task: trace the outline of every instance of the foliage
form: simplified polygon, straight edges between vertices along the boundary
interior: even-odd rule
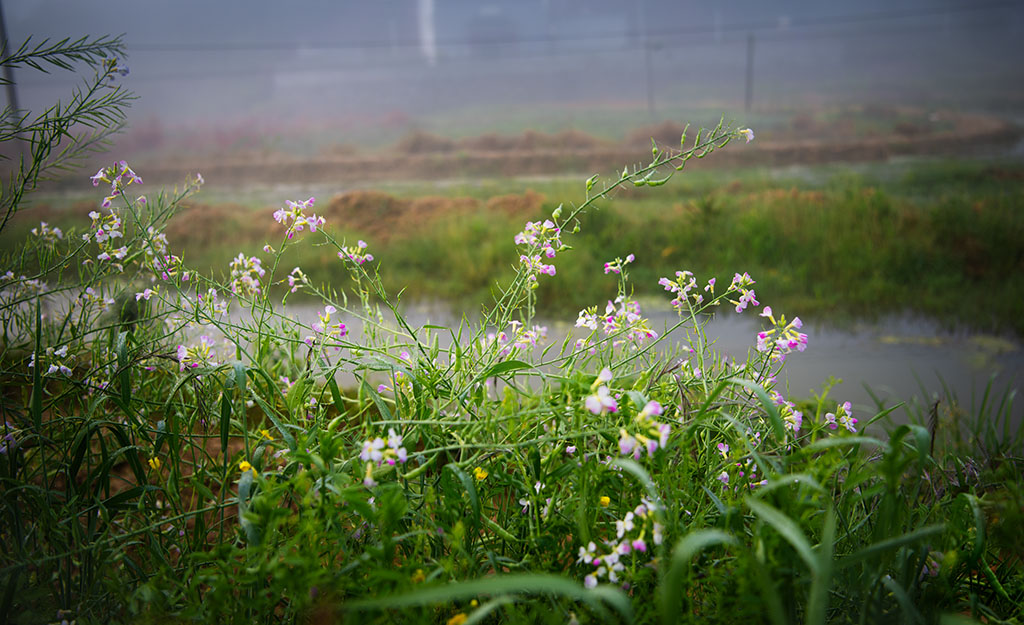
[[[89,622],[307,622],[348,618],[362,622],[890,622],[933,622],[957,613],[992,622],[1021,618],[1024,580],[1012,529],[1019,520],[1020,485],[1020,449],[999,449],[997,464],[978,466],[963,449],[935,457],[927,427],[904,424],[875,439],[856,418],[850,405],[822,396],[799,408],[775,389],[775,374],[810,343],[799,321],[761,304],[749,274],[699,278],[682,269],[657,281],[669,293],[689,340],[672,352],[632,297],[633,254],[604,259],[603,278],[616,284],[614,301],[580,311],[572,338],[550,345],[533,321],[542,285],[561,279],[557,268],[600,201],[620,187],[660,187],[687,163],[750,133],[719,125],[676,150],[653,146],[649,165],[624,170],[607,184],[587,180],[584,201],[527,224],[514,238],[519,262],[480,320],[466,317],[455,327],[411,326],[385,288],[370,244],[337,239],[312,199],[289,202],[274,214],[278,238],[259,255],[238,254],[225,282],[187,267],[163,233],[171,214],[203,183],[200,175],[169,195],[129,197],[141,178],[123,161],[102,169],[91,180],[111,189],[82,231],[64,233],[41,223],[21,247],[3,252],[0,359],[5,440],[0,458],[1,621],[18,623],[60,618]],[[765,319],[746,362],[723,361],[702,330],[710,315],[723,306]],[[281,262],[291,247],[312,243],[349,275],[349,289],[336,291]],[[277,304],[273,285],[319,298],[323,307],[309,324],[287,316]]]

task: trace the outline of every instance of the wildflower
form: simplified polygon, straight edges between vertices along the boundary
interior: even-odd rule
[[[588,396],[585,402],[586,408],[592,413],[596,415],[606,412],[616,412],[618,407],[616,399],[610,395],[610,392],[607,386],[600,386],[597,390],[596,394]]]
[[[483,481],[488,477],[489,473],[481,467],[477,466],[474,470],[474,476],[477,481]]]
[[[754,132],[749,128],[747,128],[738,130],[738,134],[744,137],[747,144],[754,139]]]
[[[260,438],[268,441],[272,441],[273,437],[268,429],[261,429],[259,432]]]
[[[451,617],[447,622],[446,625],[463,625],[466,621],[468,617],[465,613],[460,612]]]
[[[304,341],[308,346],[313,347],[316,342],[323,345],[329,341],[335,341],[343,337],[348,333],[345,324],[339,322],[331,323],[331,317],[337,310],[334,306],[326,305],[323,313],[318,313],[319,322],[315,322],[311,324],[311,328],[314,332],[314,335],[305,337]],[[340,350],[340,345],[335,345],[335,350]]]
[[[407,460],[407,450],[402,445],[403,438],[395,432],[393,428],[389,428],[387,441],[379,437],[365,440],[359,458],[367,463],[367,475],[372,472],[373,462],[379,466],[385,463],[392,467],[398,462],[404,464]]]
[[[635,256],[631,253],[625,259],[617,258],[613,261],[607,262],[604,265],[604,273],[607,274],[612,273],[621,274],[625,265],[631,263],[635,260]]]
[[[153,295],[157,294],[158,290],[147,288],[143,291],[135,294],[135,299],[137,302],[144,299],[144,300],[149,301]]]
[[[722,471],[716,479],[717,479],[724,484],[727,484],[729,481],[729,475],[726,471]]]
[[[338,257],[343,260],[350,260],[358,265],[362,265],[367,262],[372,262],[374,259],[373,255],[365,252],[367,245],[365,241],[359,240],[356,246],[345,247],[338,253]]]
[[[307,215],[303,211],[312,207],[315,201],[315,197],[311,197],[303,202],[286,201],[287,209],[281,208],[274,212],[274,220],[281,224],[287,225],[286,234],[289,239],[293,238],[296,232],[301,232],[307,225],[311,232],[316,232],[317,227],[323,226],[325,222],[324,218],[315,214]]]
[[[203,334],[200,338],[198,343],[192,346],[177,345],[177,357],[179,361],[180,371],[185,371],[186,368],[197,368],[204,365],[209,366],[216,365],[214,347],[213,341],[207,336]]]
[[[150,467],[154,470],[160,469],[161,463],[158,457],[153,457],[148,459],[148,463]]]
[[[56,227],[49,227],[47,222],[41,222],[39,226],[32,228],[31,233],[36,236],[40,237],[44,242],[52,244],[59,240],[63,239],[63,233],[61,229]]]
[[[288,284],[290,288],[290,293],[295,293],[301,285],[308,283],[308,279],[299,267],[295,267],[287,277]]]
[[[715,446],[718,450],[723,456],[723,458],[727,456],[730,450],[730,448],[728,444],[720,442]]]
[[[736,306],[736,312],[740,313],[747,308],[748,305],[759,306],[754,290],[749,287],[756,283],[745,271],[742,275],[736,272],[728,290],[729,292],[738,291],[740,295],[738,300],[728,300]]]
[[[241,297],[251,297],[262,293],[260,278],[266,274],[262,266],[261,260],[255,256],[247,258],[244,254],[240,253],[231,263],[230,268],[231,292]]]
[[[635,526],[633,520],[635,516],[633,512],[628,512],[623,520],[616,520],[616,532],[617,538],[622,538],[625,533],[633,530]]]
[[[426,579],[426,575],[422,569],[417,569],[410,578],[412,583],[416,584],[424,582]]]
[[[527,222],[523,231],[514,236],[514,242],[524,248],[520,256],[520,262],[528,272],[527,281],[531,284],[531,288],[536,288],[537,278],[540,274],[554,276],[556,272],[554,265],[543,263],[542,256],[548,259],[555,258],[556,252],[564,248],[560,238],[560,228],[549,219],[542,222]]]
[[[611,500],[609,496],[601,496],[599,500],[600,505],[603,507],[607,507],[611,504]]]
[[[239,468],[242,473],[248,472],[252,472],[255,477],[256,472],[251,463],[246,460],[242,460],[239,464]]]
[[[798,331],[804,326],[799,317],[795,317],[791,322],[787,322],[785,315],[781,315],[777,320],[770,306],[766,306],[762,311],[759,316],[767,318],[773,325],[771,329],[758,332],[756,339],[756,350],[763,353],[770,352],[772,361],[782,362],[786,356],[794,350],[802,352],[806,349],[808,341],[808,335]]]
[[[529,507],[531,503],[526,497],[518,499],[518,503],[522,508],[521,513],[525,515],[528,511]]]
[[[838,418],[839,424],[846,428],[850,433],[856,433],[857,431],[855,426],[858,420],[852,417],[852,410],[851,403],[847,401],[839,407],[839,414]]]

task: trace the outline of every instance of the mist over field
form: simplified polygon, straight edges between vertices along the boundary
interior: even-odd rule
[[[659,0],[529,0],[525,1],[383,0],[375,2],[161,1],[157,2],[10,0],[3,3],[10,41],[124,33],[131,73],[123,82],[139,96],[129,118],[141,141],[183,129],[245,126],[300,134],[327,125],[340,131],[419,126],[426,115],[434,127],[457,133],[460,119],[503,119],[510,132],[537,125],[546,110],[551,124],[568,125],[591,110],[638,110],[657,120],[689,110],[715,110],[743,118],[747,98],[754,111],[875,103],[996,110],[1017,115],[1024,106],[1024,70],[1019,61],[1024,51],[1024,4],[999,2],[901,0],[896,2],[735,1],[706,3]],[[59,70],[48,76],[23,68],[15,74],[21,107],[36,110],[64,96],[77,77]]]

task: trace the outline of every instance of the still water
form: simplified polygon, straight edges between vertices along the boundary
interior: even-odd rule
[[[991,382],[992,396],[998,400],[1024,383],[1024,347],[1016,337],[943,329],[938,323],[920,317],[894,316],[841,328],[807,322],[802,330],[810,336],[806,351],[789,355],[778,379],[778,391],[791,398],[807,398],[820,391],[831,376],[843,380],[830,390],[830,399],[852,402],[856,416],[864,422],[878,411],[877,400],[887,407],[907,403],[892,414],[894,422],[906,422],[909,412],[938,400],[948,401],[944,386],[964,409],[979,408],[987,385]],[[763,320],[748,311],[741,316],[725,310],[704,327],[715,351],[730,359],[745,360]],[[458,324],[456,313],[446,306],[438,305],[404,307],[403,314],[414,329],[430,324],[449,326]],[[536,323],[549,328],[545,344],[556,343],[551,353],[556,353],[567,333],[572,332],[575,339],[587,335],[564,320],[540,320]],[[659,335],[679,319],[667,305],[663,310],[648,304],[643,312]],[[317,310],[308,305],[288,306],[285,312],[307,323],[315,320]],[[660,348],[667,353],[679,347],[686,335],[679,328],[668,336]],[[1014,401],[1012,419],[1014,431],[1024,422],[1024,401]],[[363,327],[357,319],[343,318],[350,331],[349,338],[358,343]]]

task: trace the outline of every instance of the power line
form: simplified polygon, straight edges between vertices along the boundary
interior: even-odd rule
[[[361,50],[419,48],[422,44],[417,40],[396,41],[367,41],[351,43],[321,42],[304,42],[298,43],[277,41],[255,42],[146,43],[128,45],[132,52],[167,52],[288,51],[300,49],[313,50]],[[955,14],[976,13],[1021,7],[1020,2],[999,0],[994,2],[978,3],[964,6],[926,7],[855,14],[794,19],[786,25],[786,29],[797,29],[827,26],[861,24],[902,19],[914,19]],[[561,36],[542,35],[511,38],[493,38],[479,41],[459,40],[438,40],[435,47],[442,48],[496,47],[529,44],[575,43],[593,41],[620,40],[627,36],[623,31]],[[654,37],[671,38],[718,33],[743,32],[745,37],[747,32],[778,31],[780,27],[777,21],[760,21],[725,25],[707,24],[683,28],[652,30],[642,34]]]
[[[485,61],[490,62],[566,59],[578,57],[591,57],[597,54],[637,54],[648,49],[673,51],[709,45],[732,45],[747,42],[748,33],[756,31],[736,27],[720,39],[712,39],[714,32],[698,32],[708,37],[701,39],[676,37],[646,41],[639,39],[622,43],[621,37],[616,40],[620,43],[614,47],[579,47],[555,49],[516,50]],[[848,41],[866,38],[877,39],[881,37],[923,34],[944,30],[945,25],[916,23],[912,26],[893,25],[883,29],[862,30],[836,29],[799,32],[775,29],[757,34],[757,41],[775,43],[795,43],[830,39]],[[405,55],[394,59],[375,56],[372,64],[367,64],[366,59],[318,59],[320,63],[305,63],[299,68],[290,69],[291,73],[299,74],[313,72],[348,71],[362,69],[369,72],[386,69],[420,68],[422,63],[418,56]],[[218,80],[235,77],[276,75],[285,70],[279,65],[216,70],[205,68],[202,72],[187,71],[176,73],[133,73],[130,82],[159,82],[175,80]],[[442,65],[450,67],[465,64],[480,64],[480,58],[468,56],[448,56]],[[19,82],[23,86],[40,86],[54,82],[30,80]]]

